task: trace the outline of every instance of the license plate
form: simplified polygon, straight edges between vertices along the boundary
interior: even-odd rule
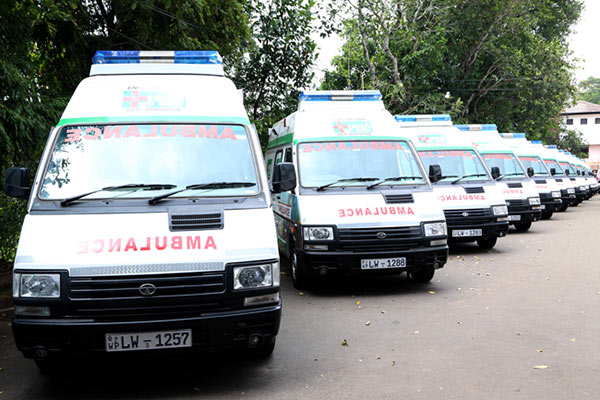
[[[546,207],[547,206],[542,204],[540,207],[541,207],[541,210],[544,210]]]
[[[361,259],[361,269],[364,270],[376,269],[397,268],[402,268],[406,267],[406,257],[398,257],[396,258],[369,259]]]
[[[452,237],[471,237],[482,236],[482,229],[468,229],[466,230],[453,230],[452,233]]]
[[[520,221],[521,219],[521,215],[509,215],[508,217],[508,221]]]
[[[155,349],[165,349],[187,347],[191,347],[192,343],[191,333],[191,329],[185,329],[187,330],[150,332],[136,333],[109,333],[105,335],[105,347],[107,352],[131,351]]]

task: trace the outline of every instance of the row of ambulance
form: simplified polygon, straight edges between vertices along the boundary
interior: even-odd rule
[[[568,154],[531,142],[516,134],[500,136],[493,126],[454,126],[447,116],[393,116],[385,109],[379,91],[303,92],[297,110],[270,129],[266,160],[256,131],[245,110],[242,95],[224,73],[221,57],[216,51],[97,51],[89,75],[78,86],[57,124],[50,131],[37,171],[31,181],[26,167],[11,167],[6,172],[4,193],[28,201],[13,268],[14,317],[12,327],[17,348],[45,370],[66,356],[84,357],[142,353],[176,353],[229,347],[261,357],[272,353],[281,320],[280,253],[291,259],[294,286],[309,286],[316,277],[337,272],[373,274],[407,272],[414,281],[427,282],[448,260],[448,243],[475,242],[487,250],[507,233],[509,224],[526,231],[532,222],[575,205],[599,189],[581,162]]]

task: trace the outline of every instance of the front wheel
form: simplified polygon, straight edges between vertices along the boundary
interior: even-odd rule
[[[529,230],[532,225],[532,221],[527,221],[529,222],[516,222],[514,225],[515,227],[518,232],[524,232],[528,230]]]
[[[419,283],[425,283],[430,282],[433,278],[435,273],[435,269],[431,268],[426,268],[422,269],[416,270],[409,272],[409,276],[412,281]]]
[[[547,220],[551,219],[552,215],[553,215],[553,211],[548,211],[550,212],[546,212],[542,213],[542,217],[541,215],[542,220]]]
[[[565,200],[558,210],[558,212],[565,212],[569,206],[568,202],[566,201]]]
[[[301,258],[292,247],[291,252],[292,284],[297,289],[304,289],[310,287],[311,281],[310,272],[308,271]]]
[[[268,358],[273,353],[275,346],[276,341],[274,336],[272,339],[270,339],[263,344],[258,347],[248,348],[247,351],[247,355],[251,358],[257,359],[261,359]]]
[[[477,240],[477,242],[478,246],[482,249],[490,249],[494,247],[497,241],[497,237],[487,237],[489,238],[484,238]]]

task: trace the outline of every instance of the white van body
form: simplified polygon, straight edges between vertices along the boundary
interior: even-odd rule
[[[561,149],[559,149],[555,146],[549,145],[548,148],[552,151],[556,153],[556,158],[563,169],[575,186],[575,190],[576,200],[572,205],[576,206],[585,200],[589,191],[588,186],[586,180],[582,177],[577,175],[577,169],[573,164],[573,160],[570,154]]]
[[[539,150],[540,154],[549,170],[554,173],[553,176],[561,188],[561,198],[563,199],[563,203],[559,211],[563,211],[574,204],[577,200],[576,194],[576,185],[566,174],[558,159],[558,153],[556,145],[542,145],[537,143],[532,146],[537,150]],[[565,193],[569,197],[565,201]]]
[[[507,185],[502,191],[508,206],[509,222],[519,231],[527,231],[535,221],[541,219],[541,203],[539,194],[532,179],[528,176],[527,171],[512,150],[500,136],[496,124],[471,124],[469,125],[455,125],[473,145],[482,157],[488,169],[492,170],[493,167],[498,167],[500,176],[495,180],[500,184]]]
[[[434,191],[443,207],[449,231],[449,243],[461,243],[477,241],[481,248],[490,248],[494,246],[498,237],[504,237],[508,230],[508,212],[502,189],[492,178],[489,171],[474,147],[452,123],[449,115],[396,115],[396,121],[401,135],[410,138],[418,151],[422,162],[426,167],[443,163],[449,160],[462,172],[447,172],[442,164],[442,175],[456,174],[456,176],[445,178],[433,184]],[[467,167],[479,176],[464,176]]]
[[[533,144],[527,141],[525,134],[521,133],[509,133],[500,135],[505,145],[512,149],[526,169],[531,168],[533,174],[532,178],[535,184],[535,187],[540,197],[542,213],[542,219],[550,219],[555,211],[559,210],[564,202],[561,196],[561,188],[565,185],[562,183],[558,183],[551,174],[548,168],[539,154],[539,150],[536,149]],[[565,201],[568,201],[568,196],[565,192]]]
[[[280,321],[279,262],[270,195],[258,138],[248,119],[239,91],[224,74],[218,52],[123,52],[98,52],[89,77],[80,82],[56,127],[52,129],[33,184],[14,265],[15,340],[21,352],[42,362],[64,353],[74,355],[155,349],[183,351],[241,344],[268,354],[273,348]],[[39,280],[57,290],[41,294],[32,288]]]
[[[270,131],[266,162],[269,179],[273,179],[274,170],[282,163],[292,163],[299,181],[295,190],[273,194],[274,210],[280,250],[292,260],[292,277],[296,287],[309,286],[316,276],[337,273],[348,274],[395,273],[406,271],[416,280],[427,281],[431,279],[434,269],[440,268],[446,263],[448,250],[444,214],[411,143],[399,134],[393,116],[385,109],[379,91],[309,91],[301,93],[298,110],[277,123]],[[399,177],[389,181],[384,178]]]

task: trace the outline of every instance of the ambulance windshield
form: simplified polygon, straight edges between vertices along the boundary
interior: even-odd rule
[[[550,171],[553,167],[555,170],[555,176],[564,176],[565,174],[561,166],[555,160],[549,159],[544,159],[544,162]]]
[[[527,169],[531,167],[534,171],[534,176],[546,176],[550,175],[549,171],[545,165],[539,157],[533,156],[520,156],[519,159],[525,168]]]
[[[427,171],[431,165],[440,165],[442,173],[442,180],[438,182],[452,182],[457,180],[457,178],[462,178],[461,181],[486,180],[491,180],[481,160],[473,150],[424,150],[418,152]]]
[[[332,141],[330,142],[320,142],[302,143],[298,145],[298,162],[301,185],[305,187],[312,187],[367,186],[379,181],[388,180],[380,186],[425,184],[426,180],[407,142],[403,141]]]
[[[507,153],[486,153],[481,155],[489,170],[493,167],[498,167],[500,171],[501,176],[508,178],[506,179],[515,178],[522,178],[527,177],[525,172],[514,155]]]
[[[567,162],[562,162],[561,160],[560,165],[565,172],[566,174],[568,170],[568,175],[571,176],[575,175],[576,174],[572,166]]]
[[[44,200],[64,199],[92,191],[97,191],[83,199],[90,200],[102,198],[121,199],[152,197],[202,182],[243,182],[239,185],[229,185],[184,191],[171,197],[249,196],[257,194],[259,189],[256,167],[251,146],[246,131],[242,126],[228,125],[139,124],[135,125],[93,125],[64,127],[59,134],[45,171],[39,197]],[[97,190],[105,187],[112,190]]]

